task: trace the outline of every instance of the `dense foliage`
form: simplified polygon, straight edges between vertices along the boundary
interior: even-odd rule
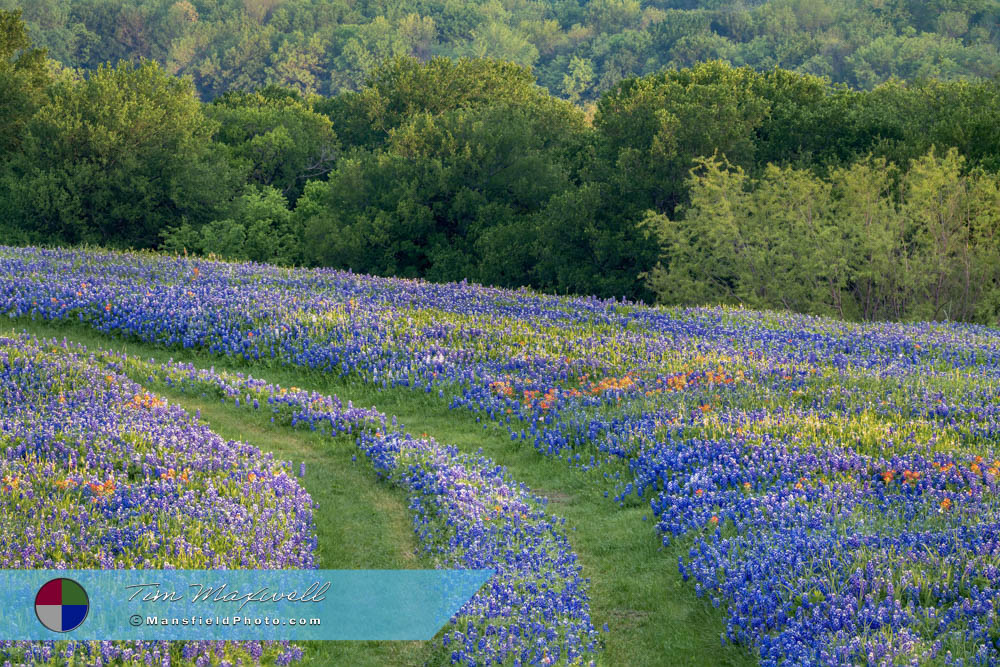
[[[764,664],[994,664],[1000,659],[997,597],[1000,584],[1000,330],[959,324],[852,324],[825,318],[732,309],[654,308],[586,298],[564,298],[462,284],[441,285],[323,270],[303,270],[146,255],[27,249],[0,249],[0,313],[56,320],[72,319],[99,330],[136,336],[153,343],[188,347],[345,375],[378,386],[406,387],[440,397],[525,443],[574,467],[618,482],[614,502],[647,505],[662,541],[688,545],[676,564],[696,594],[723,608],[728,623],[721,639],[753,646]]]
[[[754,183],[742,169],[728,167],[711,158],[704,160],[691,179],[691,203],[677,221],[652,213],[645,221],[661,235],[663,260],[651,273],[651,284],[664,303],[737,303],[863,319],[923,319],[997,322],[1000,318],[1000,177],[978,169],[965,173],[963,160],[954,149],[942,156],[933,151],[912,163],[910,169],[894,180],[891,166],[883,160],[868,160],[833,170],[826,181],[799,169],[772,166]]]
[[[32,47],[17,11],[0,15],[0,207],[0,241],[7,243],[88,244],[142,248],[448,281],[471,280],[494,285],[688,304],[724,301],[867,319],[930,318],[996,322],[1000,282],[994,260],[999,219],[990,203],[1000,165],[1000,81],[892,80],[865,91],[839,86],[817,76],[778,68],[761,72],[716,60],[617,81],[587,111],[538,87],[530,68],[493,59],[393,58],[373,70],[363,86],[324,98],[285,87],[233,82],[210,103],[202,103],[191,80],[172,76],[153,60],[123,60],[87,71],[65,69]],[[808,220],[794,218],[794,201],[809,199]],[[938,185],[952,193],[943,199],[931,196]],[[752,10],[774,12],[776,2]],[[292,6],[274,6],[273,17]]]
[[[535,68],[538,81],[552,93],[575,101],[595,99],[627,77],[651,74],[664,67],[686,68],[704,60],[719,59],[764,70],[780,67],[867,89],[892,77],[988,78],[1000,71],[1000,4],[995,0],[744,0],[737,2],[710,0],[521,0],[517,2],[353,2],[341,0],[0,0],[0,9],[22,7],[34,41],[48,49],[53,57],[70,66],[95,69],[102,63],[127,58],[155,59],[173,74],[192,77],[203,100],[234,90],[248,90],[274,84],[325,96],[360,88],[380,62],[398,56],[491,57]]]

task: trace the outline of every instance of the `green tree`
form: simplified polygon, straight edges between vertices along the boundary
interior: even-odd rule
[[[294,204],[308,180],[324,177],[333,167],[339,154],[339,144],[329,118],[312,110],[311,104],[292,93],[276,87],[270,87],[253,93],[228,93],[206,107],[206,115],[219,124],[215,139],[227,147],[232,161],[247,173],[251,182],[259,186],[275,186]]]
[[[199,222],[211,219],[232,197],[237,184],[231,170],[210,140],[216,126],[205,117],[189,83],[169,76],[153,62],[137,64],[122,62],[116,67],[103,67],[79,80],[65,77],[51,87],[49,99],[28,122],[20,152],[13,160],[8,175],[10,219],[31,238],[44,242],[84,242],[152,248],[159,242],[159,231],[181,219]]]
[[[655,260],[656,245],[649,242],[635,224],[621,224],[604,209],[608,199],[607,186],[601,183],[589,182],[556,195],[531,221],[534,253],[533,268],[529,274],[533,284],[544,289],[561,293],[592,294],[604,297],[646,298],[650,295],[639,273],[639,267],[652,264]]]
[[[423,64],[410,56],[390,60],[377,69],[360,92],[343,94],[317,104],[316,110],[330,117],[338,134],[346,146],[376,147],[385,142],[392,130],[401,126],[408,119],[420,113],[438,114],[464,108],[470,109],[501,104],[514,106],[533,105],[559,106],[559,101],[551,99],[547,92],[536,84],[529,69],[509,62],[490,60],[459,59],[455,61],[439,56]]]
[[[972,220],[970,239],[974,254],[973,259],[974,272],[972,277],[973,285],[978,291],[974,296],[975,315],[971,319],[992,326],[1000,326],[1000,180],[995,174],[979,173],[972,192],[977,214]]]
[[[749,240],[748,246],[758,253],[754,264],[755,270],[745,282],[743,294],[759,296],[759,305],[810,313],[843,315],[842,293],[849,280],[846,259],[849,252],[842,229],[831,217],[831,185],[807,171],[771,165],[765,171],[762,179],[753,192],[752,216],[747,222],[746,236]]]
[[[19,10],[11,11],[0,11],[0,155],[15,149],[21,144],[27,123],[33,114],[44,101],[44,89],[50,80],[45,50],[32,48]]]
[[[913,260],[902,218],[897,211],[893,196],[897,176],[895,167],[882,158],[874,159],[869,158],[833,171],[831,175],[833,190],[832,219],[842,230],[847,241],[843,257],[848,262],[849,294],[844,297],[844,315],[865,320],[886,319],[900,319],[905,315],[914,297],[912,266]]]
[[[570,71],[564,76],[563,80],[562,91],[571,102],[578,103],[591,86],[594,79],[594,74],[593,63],[588,59],[574,57],[570,65]]]
[[[660,301],[673,304],[736,303],[861,319],[948,319],[995,322],[1000,311],[1000,270],[996,241],[1000,232],[1000,178],[981,169],[965,172],[962,158],[954,148],[941,155],[932,150],[911,163],[910,169],[897,180],[897,169],[882,158],[869,158],[832,170],[828,179],[789,167],[769,166],[758,181],[715,157],[700,160],[690,179],[691,200],[674,221],[651,210],[642,224],[656,236],[661,250],[660,262],[645,277]]]
[[[845,127],[848,107],[852,98],[850,92],[842,87],[832,87],[825,78],[774,68],[754,80],[754,92],[767,103],[767,113],[755,132],[754,172],[760,173],[768,164],[796,165],[821,169],[831,164],[842,164],[855,159],[857,147],[844,140],[850,135],[849,128]]]
[[[460,109],[436,115],[420,112],[392,132],[384,149],[358,150],[341,160],[326,184],[311,182],[296,209],[296,216],[305,231],[307,259],[312,263],[347,267],[361,271],[444,280],[477,279],[504,285],[519,285],[529,276],[533,234],[527,219],[542,209],[553,196],[571,187],[571,154],[583,130],[583,115],[565,103],[542,107],[514,107],[506,105]]]
[[[168,60],[172,73],[182,76],[190,76],[203,97],[212,99],[232,90],[254,90],[275,82],[269,81],[270,58],[276,38],[274,27],[260,23],[243,12],[229,17],[211,26],[203,25],[191,35],[178,41]],[[271,69],[280,77],[284,72]]]
[[[362,3],[333,0],[0,0],[0,9],[21,8],[35,42],[66,66],[91,68],[121,59],[153,58],[173,72],[193,76],[201,99],[209,100],[231,89],[250,90],[274,83],[324,95],[360,90],[369,76],[385,62],[399,56],[413,56],[422,61],[434,56],[496,58],[535,68],[539,81],[555,94],[574,95],[572,86],[564,93],[565,77],[575,77],[574,57],[593,63],[592,98],[614,88],[620,81],[663,69],[692,67],[710,60],[722,60],[766,72],[778,67],[819,76],[867,90],[893,78],[936,77],[949,80],[988,80],[1000,70],[1000,3],[996,0],[882,0],[864,3],[856,0],[775,0],[732,3],[718,0],[638,2],[634,0],[553,0],[549,2],[440,0],[433,2]]]
[[[992,207],[997,202],[992,193],[996,177],[987,178],[982,172],[963,175],[964,160],[954,148],[941,157],[933,150],[915,161],[903,180],[903,193],[900,211],[906,223],[908,236],[914,239],[916,259],[914,266],[922,292],[920,301],[911,314],[926,319],[968,320],[974,316],[984,288],[995,280],[996,268],[985,265],[975,243],[992,237],[997,215]],[[987,258],[992,256],[992,249],[985,249]]]
[[[271,65],[267,71],[268,81],[273,85],[288,87],[307,95],[316,93],[322,84],[321,79],[323,72],[324,48],[319,34],[308,37],[298,31],[282,42],[277,51],[271,58]]]
[[[755,147],[754,135],[766,117],[769,105],[754,89],[758,75],[748,68],[734,68],[722,62],[709,62],[686,70],[668,71],[638,79],[625,80],[600,100],[594,122],[599,138],[602,162],[606,171],[599,176],[614,182],[619,189],[618,208],[628,217],[636,218],[649,207],[669,215],[686,199],[685,177],[695,158],[719,152],[734,164],[746,168],[753,165]]]
[[[648,210],[641,226],[656,235],[661,251],[660,260],[647,275],[650,287],[662,304],[685,304],[738,303],[744,289],[742,283],[746,276],[766,271],[766,267],[753,265],[754,255],[747,252],[747,240],[741,232],[751,214],[751,202],[748,192],[749,180],[745,171],[714,156],[697,160],[690,177],[690,203],[684,206],[676,221],[656,210]]]
[[[856,281],[858,267],[852,262],[865,235],[839,217],[861,203],[863,196],[847,203],[845,193],[837,190],[837,184],[848,175],[852,186],[871,185],[860,175],[845,171],[830,182],[819,178],[808,171],[770,165],[758,181],[751,180],[743,170],[714,157],[700,160],[691,175],[691,202],[674,221],[651,211],[643,223],[657,234],[662,250],[660,262],[648,275],[649,283],[661,302],[687,304],[720,302],[846,317],[856,313],[848,291]],[[864,195],[872,194],[867,187],[860,188]]]
[[[197,228],[187,223],[164,233],[162,248],[174,252],[193,252],[213,255],[230,260],[266,262],[287,265],[301,263],[302,255],[302,241],[298,230],[292,225],[292,215],[287,202],[279,191],[271,187],[252,188],[233,202],[229,217],[214,221]]]
[[[499,21],[491,21],[483,24],[474,31],[472,40],[460,46],[456,51],[459,55],[479,59],[493,59],[512,62],[530,68],[537,62],[539,55],[538,50],[524,34]]]

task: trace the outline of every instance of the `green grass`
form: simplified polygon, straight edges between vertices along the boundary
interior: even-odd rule
[[[45,323],[22,319],[0,326],[0,335],[24,331],[43,337],[64,337],[91,347],[102,346],[161,361],[171,359],[224,369],[248,371],[273,383],[335,394],[360,406],[374,406],[387,415],[395,415],[407,430],[417,435],[425,433],[470,453],[479,450],[508,468],[514,478],[550,499],[549,511],[566,519],[565,529],[590,581],[591,609],[594,626],[608,625],[601,665],[754,665],[755,656],[745,648],[720,645],[723,613],[695,597],[692,585],[684,583],[677,572],[677,556],[688,548],[685,541],[664,549],[660,541],[646,503],[622,507],[603,496],[614,489],[600,474],[579,472],[560,461],[543,456],[528,445],[510,442],[509,436],[490,423],[485,429],[469,411],[447,409],[446,400],[404,389],[379,390],[359,382],[303,369],[246,363],[192,350],[166,350],[142,343],[104,336],[76,323]],[[402,494],[379,482],[364,463],[352,464],[353,444],[343,437],[333,441],[313,433],[274,426],[229,406],[157,390],[192,410],[200,408],[203,416],[221,436],[244,440],[296,463],[306,461],[305,487],[320,504],[317,520],[321,566],[327,568],[421,567],[413,557],[414,540]],[[444,655],[431,644],[392,642],[357,644],[327,642],[308,645],[308,656],[317,664],[408,664],[439,660]]]
[[[157,387],[157,393],[193,412],[200,409],[202,419],[221,437],[247,442],[284,460],[306,464],[306,474],[300,481],[318,505],[315,517],[318,541],[317,557],[320,567],[330,569],[411,569],[427,566],[415,556],[416,542],[403,492],[377,480],[372,469],[363,462],[353,463],[351,458],[357,451],[352,440],[345,436],[333,438],[308,431],[273,424],[262,416],[253,415],[227,404]],[[438,653],[435,642],[296,642],[306,649],[306,665],[421,665]]]

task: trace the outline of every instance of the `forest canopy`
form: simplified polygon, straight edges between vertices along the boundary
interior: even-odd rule
[[[435,56],[503,59],[532,68],[537,81],[552,94],[574,101],[595,100],[626,78],[718,60],[759,70],[783,69],[820,76],[863,90],[893,78],[950,80],[993,78],[1000,70],[1000,0],[701,0],[409,0],[405,2],[329,0],[0,0],[0,9],[22,9],[32,40],[65,66],[95,70],[104,63],[127,59],[155,59],[170,74],[190,77],[200,98],[209,100],[234,90],[248,91],[271,85],[327,96],[360,89],[381,63],[403,55],[425,61]]]
[[[544,83],[544,71],[510,59],[436,56],[436,47],[377,60],[358,83],[329,92],[265,78],[230,82],[207,93],[197,79],[157,60],[162,54],[128,48],[103,54],[112,62],[79,68],[53,58],[69,41],[42,50],[30,39],[35,33],[16,10],[0,14],[0,244],[95,244],[213,255],[231,259],[352,269],[361,272],[627,298],[673,304],[736,303],[861,319],[955,319],[996,323],[1000,312],[1000,80],[973,76],[887,80],[862,89],[836,82],[828,76],[778,67],[758,68],[715,59],[618,79],[589,104],[584,92],[554,94]],[[304,3],[221,3],[192,5],[196,22],[233,11],[248,30],[268,26]],[[950,8],[966,7],[970,35],[993,4],[949,3]],[[886,2],[911,23],[933,28],[926,12]],[[806,4],[773,3],[745,8],[749,17],[784,7],[796,17]],[[662,9],[693,16],[724,10],[686,7]],[[348,70],[325,61],[317,70],[338,77]],[[127,4],[88,2],[110,15]],[[190,16],[173,5],[156,5],[172,16]],[[253,53],[270,58],[270,41]],[[71,3],[68,16],[86,3]]]

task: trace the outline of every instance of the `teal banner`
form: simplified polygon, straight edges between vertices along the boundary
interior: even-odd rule
[[[428,640],[466,603],[493,574],[494,570],[0,570],[0,640],[33,640],[54,639],[99,640]]]

